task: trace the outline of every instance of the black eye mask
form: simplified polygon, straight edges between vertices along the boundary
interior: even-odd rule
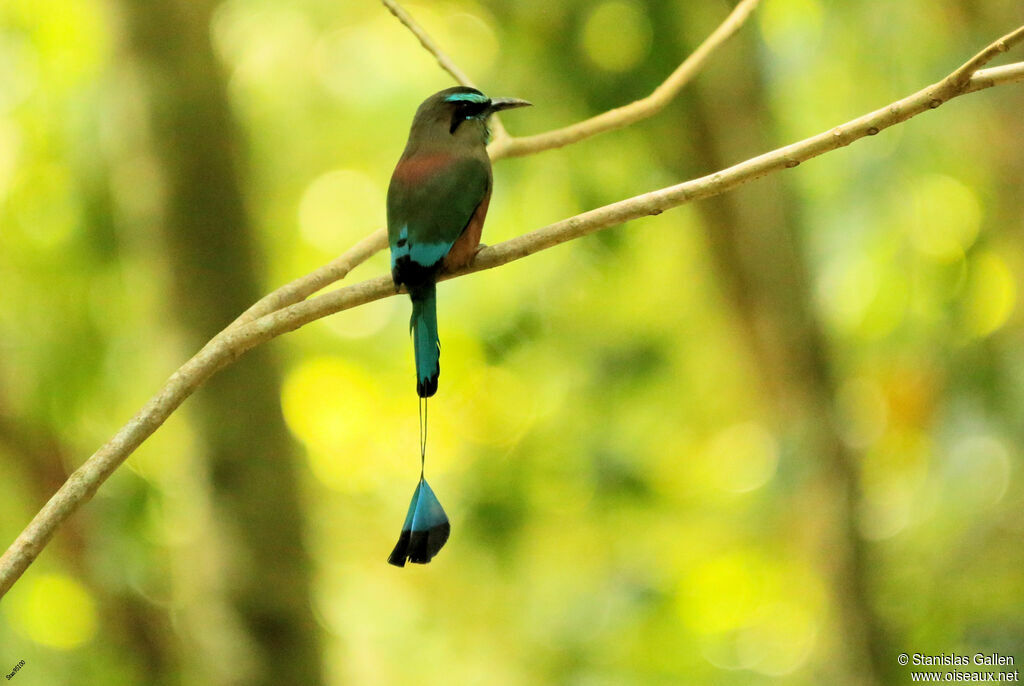
[[[485,114],[490,106],[490,101],[478,102],[459,102],[454,109],[449,133],[454,134],[460,124],[466,120],[479,117]]]

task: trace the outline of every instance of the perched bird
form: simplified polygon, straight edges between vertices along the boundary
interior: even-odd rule
[[[490,99],[475,88],[453,87],[436,93],[421,104],[415,115],[406,147],[393,173],[387,195],[387,216],[392,274],[396,287],[406,285],[413,303],[412,328],[417,376],[417,392],[420,397],[430,397],[436,393],[439,373],[439,347],[436,318],[435,280],[441,270],[451,271],[466,265],[475,255],[488,207],[492,184],[491,164],[486,149],[489,136],[487,121],[490,115],[501,110],[529,105],[527,101],[515,99]]]
[[[411,327],[417,379],[417,394],[421,400],[421,474],[401,536],[388,562],[403,567],[406,560],[426,564],[440,549],[449,537],[450,524],[434,493],[423,478],[422,462],[425,452],[425,399],[434,395],[438,387],[440,347],[436,315],[436,280],[439,272],[456,270],[471,262],[478,248],[492,188],[491,164],[486,148],[489,137],[488,118],[497,111],[531,105],[526,100],[488,97],[472,87],[453,87],[432,95],[420,105],[414,117],[407,145],[392,175],[387,197],[387,217],[392,276],[396,287],[406,286],[412,301]]]

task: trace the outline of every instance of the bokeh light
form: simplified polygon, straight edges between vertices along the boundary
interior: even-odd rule
[[[303,193],[298,208],[300,230],[303,238],[314,246],[327,253],[340,254],[351,245],[353,236],[358,236],[369,227],[382,226],[385,221],[385,194],[381,185],[365,174],[354,170],[332,170],[321,175],[312,181]]]
[[[966,325],[969,333],[976,336],[986,336],[1000,328],[1007,320],[1013,311],[1017,293],[1017,285],[1015,277],[1003,259],[997,254],[987,251],[972,256],[966,296]]]
[[[634,68],[648,54],[651,38],[650,20],[643,5],[627,0],[606,0],[593,8],[585,23],[581,38],[581,45],[587,57],[597,66],[607,71],[620,72]]]
[[[952,177],[938,174],[930,174],[912,181],[902,199],[903,215],[902,219],[914,247],[929,257],[941,262],[949,262],[959,259],[971,246],[977,237],[981,220],[981,207],[976,195],[969,187]]]
[[[36,576],[30,576],[12,597],[7,610],[13,625],[37,643],[60,650],[68,650],[76,648],[93,639],[97,628],[97,620],[95,604],[88,592],[75,580],[63,574],[49,573]]]

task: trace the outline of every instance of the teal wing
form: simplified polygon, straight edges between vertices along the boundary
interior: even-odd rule
[[[453,157],[436,155],[404,158],[396,167],[388,192],[387,205],[389,242],[391,250],[392,270],[407,257],[411,267],[428,268],[438,265],[458,238],[489,191],[491,183],[490,167],[487,161],[474,157]]]

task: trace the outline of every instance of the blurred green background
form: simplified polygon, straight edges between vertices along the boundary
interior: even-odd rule
[[[360,684],[878,684],[910,681],[896,654],[998,652],[1024,659],[1024,492],[1021,475],[1024,428],[1024,321],[1018,303],[1024,271],[1024,87],[1018,84],[970,95],[867,140],[732,192],[440,286],[441,391],[431,406],[427,474],[452,520],[452,540],[428,567],[386,566],[417,477],[417,420],[406,298],[392,298],[331,317],[255,350],[192,397],[69,522],[0,605],[0,673],[25,659],[17,684]],[[6,547],[72,469],[115,433],[189,354],[263,293],[326,262],[384,222],[384,191],[419,101],[452,82],[379,3],[296,0],[3,0],[0,18],[0,541]],[[937,80],[1024,19],[1018,0],[903,0],[897,3],[768,0],[677,101],[652,120],[560,150],[499,163],[485,242],[494,243],[590,208],[718,169],[856,117]],[[504,118],[513,134],[539,133],[646,95],[728,14],[731,3],[658,0],[447,0],[406,6],[488,94],[528,98],[537,106]],[[386,271],[384,253],[351,275],[352,281]]]

